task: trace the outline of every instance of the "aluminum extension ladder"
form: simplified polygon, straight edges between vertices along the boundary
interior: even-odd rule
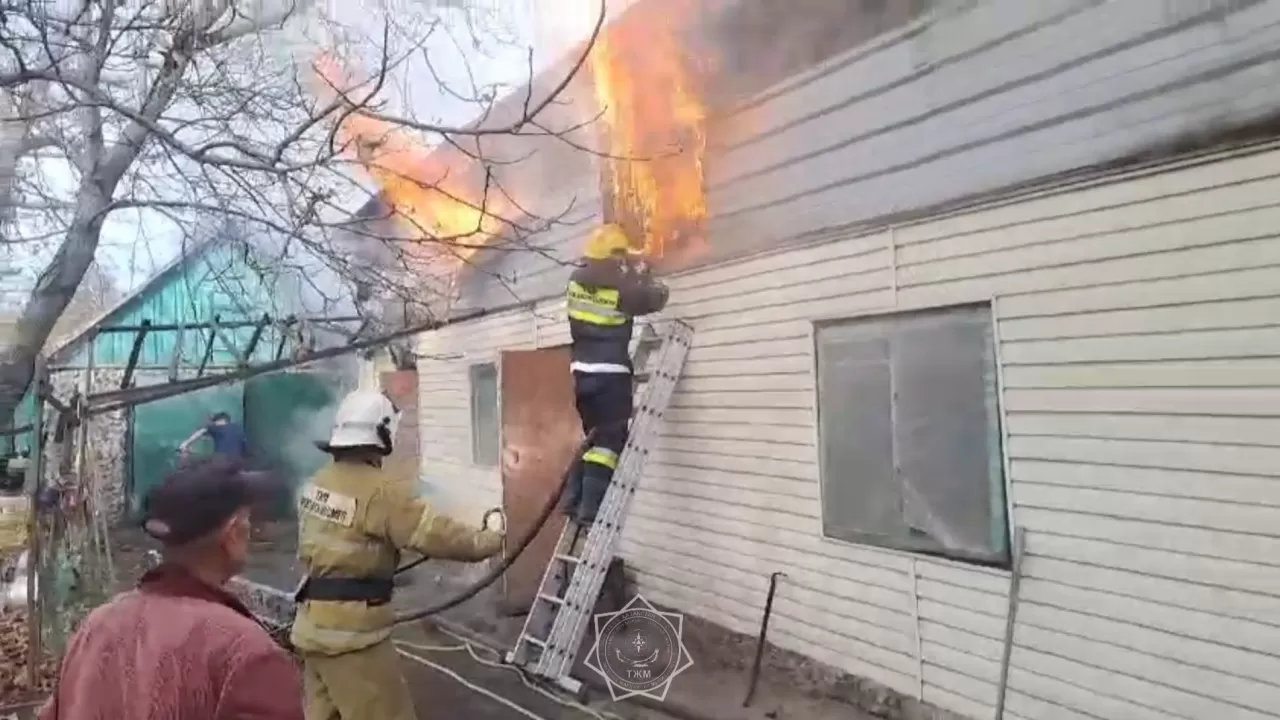
[[[575,695],[581,691],[581,682],[569,676],[614,556],[630,504],[657,436],[657,428],[680,376],[691,344],[692,328],[678,319],[656,334],[647,328],[635,350],[636,385],[643,383],[640,399],[633,412],[629,436],[602,505],[584,543],[574,541],[578,532],[572,523],[566,523],[515,646],[506,655],[506,663],[519,666]],[[652,364],[647,360],[656,351]]]

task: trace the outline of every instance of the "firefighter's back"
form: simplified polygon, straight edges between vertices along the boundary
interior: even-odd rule
[[[368,588],[385,587],[388,601],[392,578],[399,559],[398,549],[387,539],[385,529],[373,526],[385,513],[376,507],[390,479],[383,470],[365,463],[334,461],[322,468],[301,490],[298,501],[299,529],[299,557],[305,574],[318,589],[324,583],[347,583]],[[392,618],[389,602],[376,598],[360,600],[324,600],[324,592],[311,592],[300,604],[292,635],[293,644],[303,651],[330,654],[338,654],[368,647],[389,636]]]

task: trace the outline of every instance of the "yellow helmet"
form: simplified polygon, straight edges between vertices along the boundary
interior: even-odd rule
[[[593,232],[587,240],[583,255],[589,259],[598,260],[606,259],[620,252],[627,252],[630,248],[630,242],[624,230],[618,224],[604,224]]]

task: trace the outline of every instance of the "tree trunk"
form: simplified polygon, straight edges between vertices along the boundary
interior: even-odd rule
[[[42,350],[54,326],[69,304],[94,258],[100,237],[106,200],[96,190],[82,191],[76,215],[60,248],[41,274],[16,324],[11,344],[0,350],[0,421],[12,418],[32,380],[35,359]]]

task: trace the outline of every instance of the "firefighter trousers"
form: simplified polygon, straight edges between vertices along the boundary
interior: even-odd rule
[[[630,373],[586,373],[574,372],[575,400],[585,434],[595,431],[592,444],[584,453],[580,470],[571,481],[566,502],[566,512],[581,525],[589,525],[593,522],[606,493],[628,435],[628,425],[633,409],[633,379]]]
[[[365,649],[332,656],[303,653],[304,705],[306,720],[416,720],[414,705],[401,671],[399,656],[391,640],[387,639]]]

